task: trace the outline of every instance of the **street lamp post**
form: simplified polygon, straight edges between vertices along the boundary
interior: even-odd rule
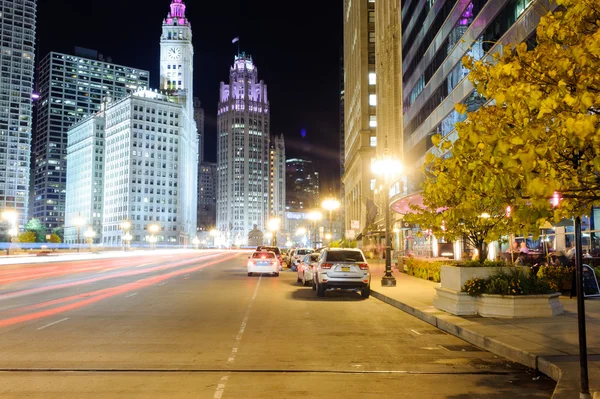
[[[198,249],[198,246],[200,242],[198,238],[199,237],[195,237],[192,241],[195,246],[195,249]]]
[[[278,218],[273,218],[269,220],[268,225],[269,230],[272,232],[273,236],[272,242],[272,246],[277,246],[277,231],[279,230],[280,224],[280,219]]]
[[[333,236],[332,219],[332,212],[340,207],[340,203],[337,199],[329,198],[322,203],[323,208],[329,211],[329,235],[330,233],[332,238]]]
[[[313,246],[315,250],[317,247],[317,239],[316,241],[317,235],[316,233],[317,229],[317,221],[322,219],[322,215],[321,213],[317,211],[313,211],[308,214],[308,219],[313,221],[314,223],[313,227],[314,231],[313,240]]]
[[[303,235],[304,237],[307,232],[306,228],[302,227],[299,227],[296,231],[296,236],[302,237]],[[301,240],[306,247],[306,241]]]
[[[80,252],[80,238],[81,228],[85,223],[85,221],[79,216],[75,218],[73,223],[77,228],[77,252]]]
[[[130,222],[126,220],[122,223],[121,224],[122,229],[124,230],[124,234],[122,238],[123,242],[125,240],[124,251],[127,251],[127,248],[130,244],[130,242],[132,238],[131,234],[129,232],[132,226]]]
[[[153,224],[154,225],[150,225],[148,228],[151,233],[150,241],[151,243],[152,249],[155,250],[156,248],[156,246],[157,238],[155,234],[160,230],[160,226]]]
[[[7,210],[2,213],[2,218],[8,222],[10,227],[9,226],[8,234],[10,238],[10,242],[7,247],[7,256],[10,255],[10,246],[14,238],[14,237],[18,235],[18,228],[16,223],[17,221],[17,213],[11,210]]]
[[[211,229],[209,233],[213,238],[213,247],[216,248],[217,246],[216,242],[219,235],[219,231],[215,229]]]
[[[382,278],[382,286],[389,287],[396,286],[396,278],[392,275],[391,262],[391,244],[390,223],[389,194],[390,180],[394,174],[398,173],[402,170],[402,166],[400,162],[387,154],[383,156],[373,162],[372,169],[375,174],[383,176],[385,181],[385,189],[383,193],[384,199],[385,227],[385,274]]]

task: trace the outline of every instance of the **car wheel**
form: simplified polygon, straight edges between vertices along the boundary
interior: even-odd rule
[[[273,275],[275,277],[279,277],[279,272],[278,272]]]
[[[302,282],[302,279],[299,277],[297,277],[297,282],[300,283]]]
[[[250,278],[253,274],[254,273],[249,272],[247,273]]]
[[[310,285],[310,281],[307,281],[305,277],[305,275],[303,275],[303,280],[302,278],[303,286],[308,286]]]
[[[364,298],[369,298],[370,296],[370,286],[367,286],[361,290],[361,296]]]
[[[316,289],[316,284],[314,279],[313,278],[312,285],[312,290],[315,291]]]
[[[316,289],[318,298],[319,297],[324,297],[325,295],[325,286],[323,285],[317,285]]]

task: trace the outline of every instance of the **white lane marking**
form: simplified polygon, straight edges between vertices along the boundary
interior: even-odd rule
[[[137,266],[137,268],[151,265],[154,263],[150,262],[152,263],[147,263],[135,266],[136,268]]]
[[[157,285],[162,286],[168,283],[169,282],[162,282],[164,283],[160,283]]]
[[[422,335],[420,333],[413,329],[409,330],[418,335]]]
[[[37,330],[41,330],[54,325],[65,321],[69,319],[68,317],[63,319],[62,319],[46,325],[39,328],[37,328]]]
[[[228,364],[233,364],[238,351],[239,346],[244,334],[250,315],[254,302],[257,296],[262,276],[258,280],[253,294],[242,322],[229,358],[228,360]],[[213,399],[221,399],[226,387],[226,384],[229,378],[229,375],[224,375],[221,379],[214,394]]]
[[[213,397],[215,399],[221,399],[227,382],[229,377],[230,376],[223,376],[220,381],[222,382],[218,384],[217,388]]]
[[[134,296],[138,294],[137,292],[135,293],[130,294],[126,296],[125,297],[125,298],[129,298]]]

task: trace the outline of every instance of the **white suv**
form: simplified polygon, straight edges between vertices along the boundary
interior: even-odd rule
[[[318,297],[323,297],[326,290],[332,288],[359,289],[363,298],[368,298],[370,295],[370,288],[371,276],[369,270],[369,266],[365,259],[364,255],[360,249],[350,248],[327,248],[322,251],[318,262],[315,268],[315,273],[313,281],[313,289],[315,289]]]

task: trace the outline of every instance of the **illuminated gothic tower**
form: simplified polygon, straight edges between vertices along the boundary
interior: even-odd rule
[[[191,25],[185,15],[186,5],[180,0],[173,0],[170,6],[170,11],[163,23],[163,27],[160,44],[161,49],[160,60],[160,90],[168,91],[179,96],[185,96],[185,104],[188,115],[193,115],[193,58],[194,52],[192,42],[192,32]]]
[[[257,71],[251,57],[243,53],[235,57],[234,64],[230,70],[229,84],[221,83],[218,111],[217,172],[217,228],[231,244],[243,244],[247,242],[248,234],[256,224],[264,232],[269,215],[269,104],[267,98],[267,86],[263,81],[259,81]]]

